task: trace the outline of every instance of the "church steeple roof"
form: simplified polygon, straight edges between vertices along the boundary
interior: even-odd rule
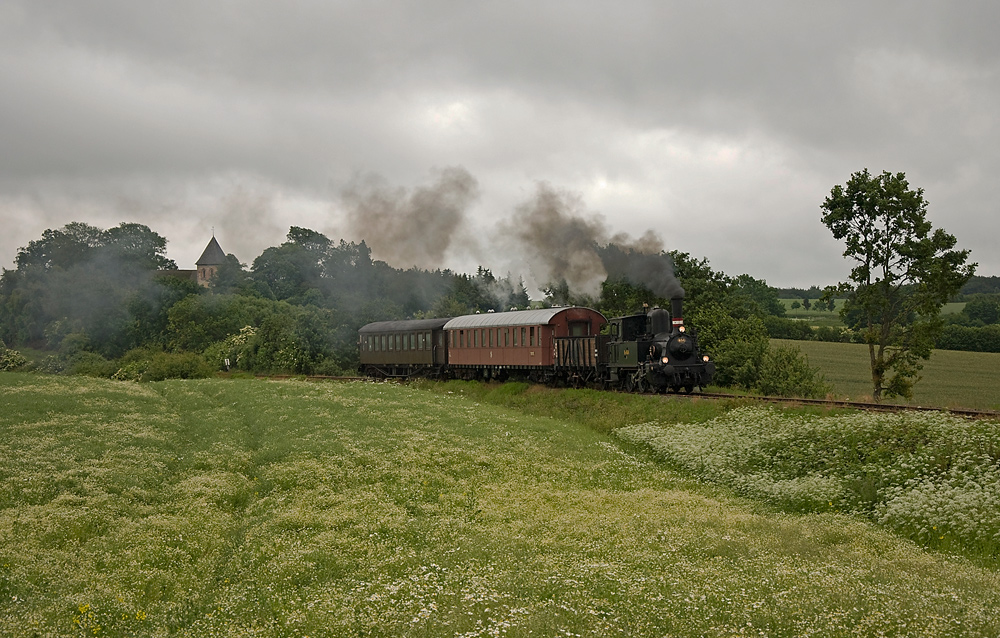
[[[213,237],[196,263],[197,266],[217,266],[226,263],[226,256],[213,234]]]

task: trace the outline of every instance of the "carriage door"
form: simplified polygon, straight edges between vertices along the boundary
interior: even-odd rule
[[[444,330],[436,332],[434,345],[433,360],[436,365],[443,365],[447,363],[447,355],[446,342],[447,334]]]

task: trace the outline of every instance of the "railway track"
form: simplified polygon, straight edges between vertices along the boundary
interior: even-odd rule
[[[863,410],[881,412],[932,412],[947,413],[968,418],[1000,420],[1000,411],[977,410],[961,408],[948,408],[841,400],[821,399],[812,399],[718,393],[702,393],[659,395],[665,398],[722,400],[742,400],[783,405],[796,405]],[[369,380],[368,377],[353,376],[293,375],[258,375],[258,378],[276,380],[293,379],[303,379],[309,381],[323,381],[344,382]],[[405,378],[398,378],[397,381],[405,381]]]
[[[677,395],[713,399],[745,399],[768,403],[792,405],[805,405],[821,407],[853,409],[869,411],[888,412],[942,412],[971,418],[1000,419],[1000,412],[996,411],[978,410],[959,408],[949,408],[882,403],[824,399],[813,399],[744,395],[717,393],[697,393],[689,395]]]

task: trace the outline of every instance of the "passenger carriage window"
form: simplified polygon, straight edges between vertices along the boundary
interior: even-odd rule
[[[414,334],[410,334],[409,339],[409,347],[412,351],[416,349],[416,335]]]
[[[536,346],[536,344],[535,327],[533,326],[529,328],[529,337],[530,341],[529,342],[532,347]]]
[[[519,343],[518,338],[518,329],[514,327],[513,332],[513,346],[517,347]]]
[[[460,330],[459,333],[459,347],[461,348],[465,347],[465,334],[464,330]]]
[[[509,330],[508,328],[504,328],[503,333],[504,331],[504,347],[508,347],[509,345]]]
[[[526,344],[525,340],[526,332],[526,328],[522,327],[520,330],[520,340],[521,346],[525,346]]]

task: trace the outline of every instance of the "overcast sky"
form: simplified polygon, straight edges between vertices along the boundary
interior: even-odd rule
[[[955,235],[984,275],[1000,275],[1000,130],[996,124],[1000,97],[1000,2],[620,2],[433,2],[283,2],[4,0],[0,8],[0,266],[12,268],[17,250],[49,229],[80,220],[106,229],[123,221],[143,222],[168,239],[168,256],[190,269],[214,232],[224,250],[249,263],[266,247],[281,244],[290,225],[312,228],[336,240],[368,240],[377,257],[399,267],[415,265],[473,271],[479,262],[499,273],[528,269],[498,236],[542,190],[557,193],[592,224],[637,238],[652,230],[667,249],[684,251],[731,275],[746,273],[780,287],[832,284],[848,276],[842,247],[821,223],[819,206],[832,187],[862,168],[905,172],[912,186],[924,188],[932,223]],[[406,250],[372,239],[390,216],[359,213],[358,202],[385,199],[400,216],[423,194],[456,182],[461,192],[443,202],[450,233],[431,251]]]

